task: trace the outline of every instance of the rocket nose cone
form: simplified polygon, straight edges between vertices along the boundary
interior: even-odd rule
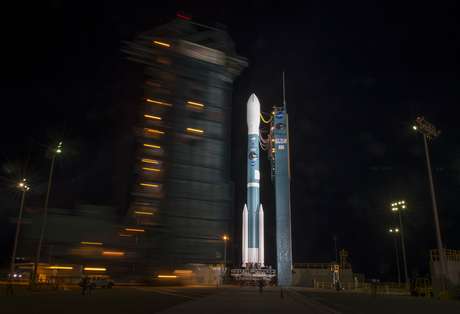
[[[249,98],[247,104],[247,116],[248,134],[258,134],[259,132],[260,116],[260,103],[256,95],[253,92]]]
[[[252,93],[249,98],[248,101],[248,105],[249,103],[253,103],[255,102],[259,103],[259,101],[255,93]]]

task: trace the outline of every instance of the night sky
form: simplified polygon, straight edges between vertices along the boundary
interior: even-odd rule
[[[19,201],[10,186],[25,171],[35,185],[37,196],[43,189],[49,162],[46,158],[46,147],[50,142],[64,139],[68,157],[58,163],[57,180],[68,189],[79,186],[77,196],[81,199],[110,203],[114,146],[126,123],[121,113],[131,103],[135,103],[141,80],[139,68],[127,61],[121,51],[122,41],[133,39],[138,33],[170,21],[177,11],[187,12],[196,21],[209,25],[224,24],[235,42],[238,54],[247,58],[250,65],[235,82],[233,122],[233,167],[237,208],[244,205],[246,132],[245,103],[250,94],[255,92],[261,101],[263,111],[268,112],[282,101],[281,72],[286,70],[287,98],[291,132],[293,240],[295,262],[328,262],[334,259],[333,236],[337,236],[339,248],[347,248],[355,271],[382,278],[395,279],[393,242],[386,229],[397,222],[390,209],[390,202],[404,198],[409,205],[405,217],[409,269],[424,274],[428,269],[428,250],[436,246],[422,137],[411,130],[412,122],[421,114],[443,131],[441,136],[430,145],[444,241],[447,248],[460,249],[460,216],[458,197],[460,190],[460,130],[458,126],[460,89],[458,75],[459,36],[456,1],[380,3],[339,1],[318,1],[314,4],[299,6],[283,1],[261,1],[236,2],[178,1],[124,1],[119,4],[114,1],[41,1],[36,5],[4,9],[9,18],[2,30],[2,82],[0,89],[3,113],[1,127],[1,198],[5,208]],[[262,198],[267,216],[273,215],[273,190],[266,175],[263,179]],[[1,256],[5,259],[9,254],[8,241],[13,227],[4,224],[8,211],[2,211]],[[97,188],[89,185],[96,177],[103,181]],[[273,230],[273,218],[267,222],[268,234]],[[275,264],[272,251],[268,250],[268,262]],[[267,245],[275,240],[267,235]],[[267,161],[261,165],[269,172]]]

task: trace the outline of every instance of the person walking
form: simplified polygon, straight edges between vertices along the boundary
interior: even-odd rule
[[[82,290],[81,294],[84,295],[86,294],[86,289],[87,291],[89,282],[88,277],[87,278],[86,276],[82,278],[79,284],[81,286]]]

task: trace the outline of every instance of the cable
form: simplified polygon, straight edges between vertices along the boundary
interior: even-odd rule
[[[260,116],[261,120],[265,123],[267,124],[271,123],[271,122],[273,118],[274,117],[270,115],[270,119],[269,120],[265,120],[262,114],[262,113],[261,111]]]

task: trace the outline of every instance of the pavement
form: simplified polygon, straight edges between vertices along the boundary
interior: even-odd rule
[[[204,313],[232,314],[234,313],[243,314],[264,313],[262,314],[281,313],[287,313],[291,314],[304,313],[335,313],[333,309],[329,310],[327,306],[321,305],[315,305],[309,308],[305,306],[302,302],[297,302],[285,291],[281,297],[280,289],[271,288],[267,288],[260,294],[257,287],[246,287],[244,288],[220,288],[219,292],[209,296],[200,300],[196,300],[178,305],[159,313],[164,314],[179,314]]]
[[[301,297],[307,303],[315,303],[328,306],[340,314],[407,314],[411,313],[422,314],[460,314],[460,300],[440,300],[433,298],[414,297],[401,295],[380,295],[374,296],[362,293],[349,293],[345,291],[338,292],[331,290],[319,290],[304,288],[295,288],[296,295]]]
[[[19,314],[23,313],[32,314],[90,314],[94,313],[125,314],[151,314],[155,313],[168,314],[216,314],[228,314],[232,313],[243,314],[269,314],[273,313],[290,314],[408,314],[412,313],[423,314],[460,314],[460,301],[441,301],[434,299],[384,295],[373,296],[366,294],[352,293],[302,288],[295,288],[284,290],[282,294],[279,288],[265,288],[261,294],[256,287],[242,287],[226,286],[218,288],[214,286],[189,286],[185,287],[115,287],[111,289],[96,289],[89,295],[83,296],[77,288],[66,291],[48,291],[32,292],[27,289],[16,289],[14,296],[0,295],[0,314]]]
[[[15,295],[11,296],[5,296],[4,290],[0,289],[0,314],[94,314],[127,314],[148,314],[155,313],[183,302],[187,302],[208,296],[216,291],[215,287],[199,287],[115,287],[111,289],[96,289],[92,291],[91,295],[81,295],[81,291],[77,288],[65,291],[56,291],[50,290],[46,291],[32,292],[25,288],[21,289],[15,286]]]
[[[260,294],[256,288],[224,288],[219,292],[200,299],[180,304],[160,312],[162,314],[174,314],[209,313],[228,314],[232,313],[245,314],[260,314],[283,313],[295,314],[299,313],[306,314],[407,314],[411,313],[424,314],[460,314],[460,301],[441,301],[434,299],[403,296],[374,296],[363,294],[297,288],[284,291],[282,296],[279,288],[267,288]]]

